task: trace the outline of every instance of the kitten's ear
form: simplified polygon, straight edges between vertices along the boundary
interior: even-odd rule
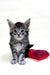
[[[9,25],[10,29],[12,29],[14,27],[14,23],[8,19],[7,20],[7,21]]]
[[[30,18],[27,20],[26,20],[24,24],[26,28],[28,28],[30,24]]]

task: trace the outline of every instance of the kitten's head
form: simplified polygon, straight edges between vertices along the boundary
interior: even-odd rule
[[[14,38],[18,40],[22,40],[23,38],[28,36],[29,29],[30,19],[29,19],[25,22],[24,23],[18,22],[14,24],[14,23],[7,19],[10,29],[10,35],[14,37]]]

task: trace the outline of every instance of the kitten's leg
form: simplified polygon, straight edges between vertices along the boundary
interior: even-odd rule
[[[11,61],[11,64],[16,64],[17,62],[17,53],[14,49],[12,52],[13,58]]]
[[[20,53],[19,58],[19,63],[20,65],[24,65],[26,62],[24,61],[25,57],[25,54],[24,53]]]

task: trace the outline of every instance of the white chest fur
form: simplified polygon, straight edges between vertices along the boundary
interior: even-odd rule
[[[21,51],[22,47],[23,49],[23,44],[22,46],[19,42],[19,44],[15,45],[15,50],[16,48],[17,52]]]

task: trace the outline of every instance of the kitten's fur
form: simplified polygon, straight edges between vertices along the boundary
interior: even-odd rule
[[[26,51],[29,44],[29,38],[28,40],[29,31],[30,19],[29,19],[24,23],[18,22],[14,24],[14,23],[7,19],[10,29],[10,33],[11,37],[10,41],[10,45],[13,57],[12,61],[11,62],[12,64],[16,64],[18,61],[20,65],[21,63],[22,65],[25,64],[24,57],[25,59],[25,51]]]

